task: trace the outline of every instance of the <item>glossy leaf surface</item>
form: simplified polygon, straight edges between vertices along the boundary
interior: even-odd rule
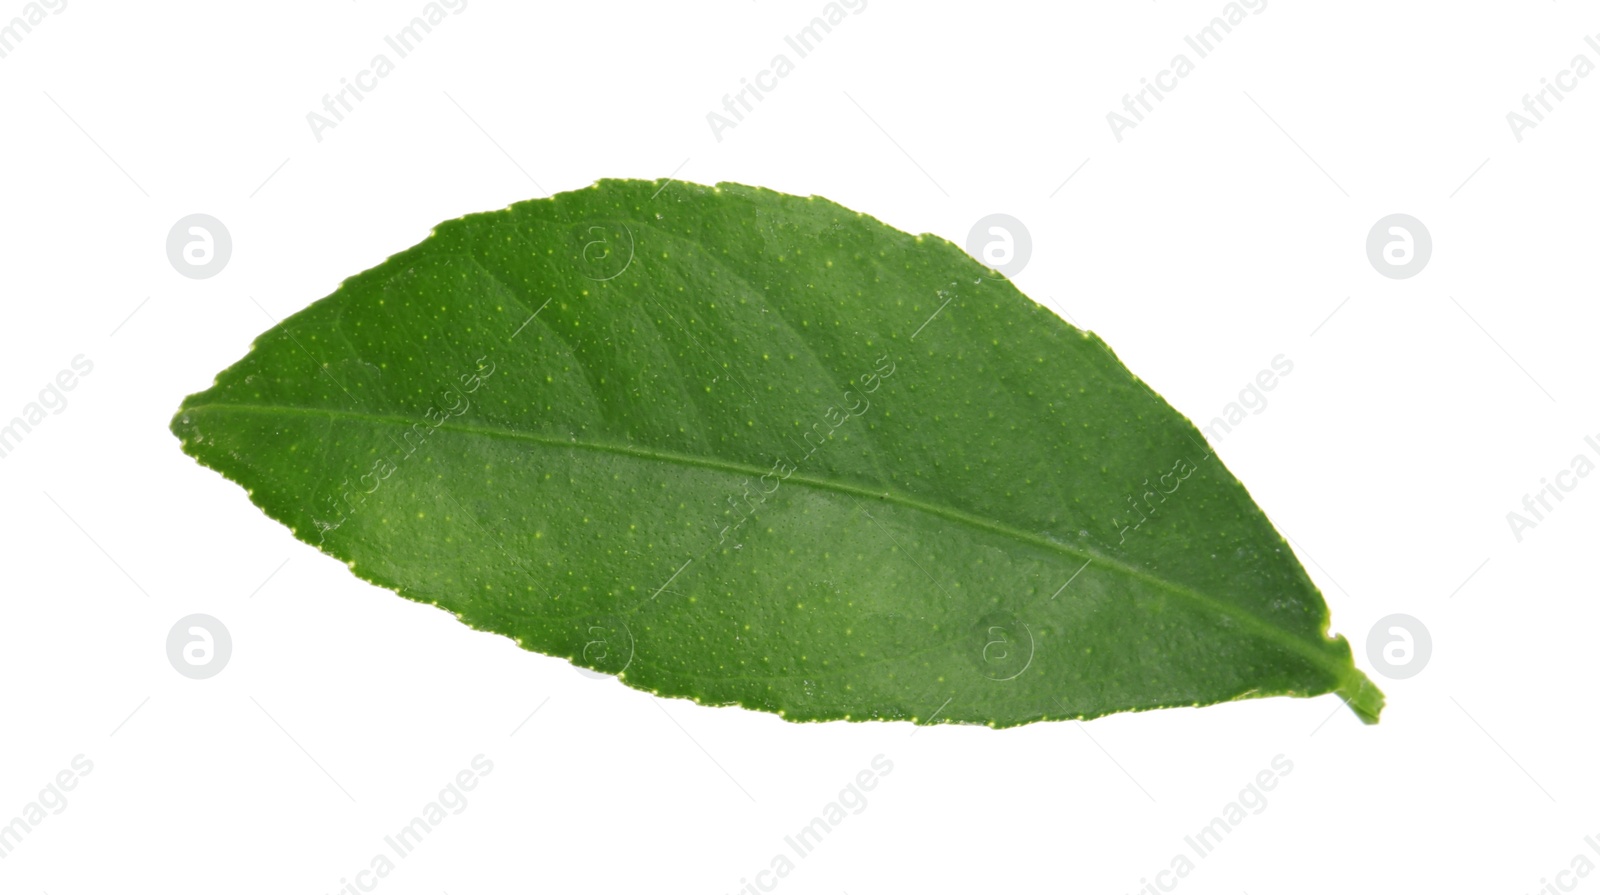
[[[453,221],[270,330],[210,388],[187,398],[171,424],[187,453],[246,488],[260,509],[367,580],[451,611],[467,624],[661,694],[777,712],[790,719],[889,719],[1005,725],[1259,696],[1340,693],[1365,720],[1377,720],[1383,696],[1353,665],[1346,641],[1328,637],[1328,607],[1286,544],[1191,424],[1125,369],[1097,336],[1076,330],[944,239],[903,233],[831,202],[746,187],[607,180],[589,188]]]

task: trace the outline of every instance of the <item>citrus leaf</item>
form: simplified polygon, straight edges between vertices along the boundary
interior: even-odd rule
[[[604,180],[593,187],[458,219],[269,330],[211,388],[186,398],[171,425],[186,452],[244,487],[263,511],[367,580],[450,611],[467,624],[659,694],[776,712],[790,720],[888,719],[997,725],[1264,696],[1339,693],[1365,721],[1376,721],[1383,695],[1354,667],[1346,640],[1328,637],[1328,608],[1287,545],[1191,424],[1126,369],[1097,336],[1073,328],[942,238],[909,235],[831,202],[739,186]]]

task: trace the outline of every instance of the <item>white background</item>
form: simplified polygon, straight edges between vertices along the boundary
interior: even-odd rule
[[[1595,759],[1595,553],[1600,477],[1587,478],[1519,542],[1505,518],[1595,436],[1598,75],[1587,78],[1519,143],[1505,117],[1600,36],[1600,13],[1577,3],[1268,4],[1202,60],[1184,44],[1224,3],[867,3],[802,61],[783,42],[823,9],[821,0],[531,5],[475,0],[445,21],[320,142],[305,120],[425,5],[419,0],[258,4],[69,2],[0,60],[0,423],[82,353],[94,369],[0,464],[0,823],[11,818],[80,753],[94,769],[0,864],[0,892],[334,892],[478,753],[495,763],[469,800],[373,890],[387,893],[736,892],[879,753],[894,770],[775,890],[790,893],[1033,891],[1134,893],[1280,753],[1294,771],[1174,889],[1185,892],[1536,892],[1600,837]],[[1025,222],[1035,249],[1016,284],[1106,341],[1172,404],[1204,426],[1278,353],[1294,363],[1265,408],[1215,443],[1222,458],[1292,541],[1389,705],[1380,726],[1365,727],[1334,698],[1260,700],[1004,730],[883,724],[794,725],[761,713],[652,698],[363,583],[254,509],[240,489],[184,457],[166,426],[179,401],[244,352],[255,335],[453,217],[615,177],[669,177],[820,194],[907,230],[965,241],[973,222],[997,211]],[[216,615],[233,633],[232,661],[209,681],[179,676],[164,653],[168,628],[194,611]],[[1410,280],[1378,276],[1363,248],[1373,222],[1395,211],[1417,216],[1432,231],[1432,261]],[[201,211],[232,231],[232,260],[211,280],[180,277],[164,253],[173,222]],[[1406,681],[1376,674],[1364,644],[1377,619],[1411,614],[1432,633],[1432,659]],[[1119,143],[1105,116],[1183,51],[1196,69]],[[740,125],[715,138],[705,116],[783,51],[796,67]],[[1558,879],[1600,894],[1600,877]],[[0,22],[26,7],[0,0]]]

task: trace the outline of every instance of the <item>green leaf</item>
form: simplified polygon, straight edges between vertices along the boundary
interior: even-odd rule
[[[1014,724],[1272,695],[1340,694],[1365,721],[1376,721],[1384,697],[1353,665],[1347,641],[1328,637],[1328,607],[1283,540],[1191,424],[1124,368],[1099,338],[1071,327],[944,239],[906,234],[834,203],[742,186],[606,180],[590,188],[443,223],[431,235],[263,334],[246,356],[185,402],[171,424],[187,453],[245,487],[259,508],[366,580],[451,611],[466,624],[660,694],[776,712],[791,720],[875,719]]]

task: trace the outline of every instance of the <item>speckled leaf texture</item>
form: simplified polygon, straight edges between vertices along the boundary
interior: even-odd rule
[[[1339,693],[1364,721],[1376,721],[1384,697],[1353,664],[1346,640],[1328,637],[1329,609],[1288,546],[1191,424],[1126,369],[1097,336],[1075,329],[946,240],[906,234],[833,202],[744,186],[617,180],[440,224],[431,235],[262,334],[244,357],[183,403],[171,426],[188,454],[245,488],[255,505],[365,580],[450,611],[466,624],[658,694],[774,712],[790,720],[868,719],[1007,725],[1267,696]]]

